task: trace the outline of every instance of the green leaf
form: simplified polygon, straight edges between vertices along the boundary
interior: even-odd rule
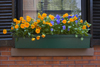
[[[82,36],[81,38],[82,42],[84,39]]]
[[[71,26],[68,26],[68,28],[71,28]]]
[[[81,32],[84,33],[84,31]]]
[[[29,36],[32,34],[28,33]]]
[[[76,39],[78,36],[79,35],[75,35]]]
[[[59,27],[58,27],[59,29],[61,28]]]
[[[60,31],[63,32],[63,30]]]
[[[77,30],[77,28],[73,28],[76,30]]]

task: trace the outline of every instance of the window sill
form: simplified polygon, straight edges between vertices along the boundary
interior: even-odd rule
[[[11,51],[11,56],[93,56],[94,54],[94,48],[86,48],[72,49],[24,49],[12,48]]]

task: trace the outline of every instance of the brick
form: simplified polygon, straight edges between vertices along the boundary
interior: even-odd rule
[[[68,57],[69,60],[77,60],[82,59],[82,57]]]
[[[53,57],[54,60],[63,60],[67,59],[67,57]]]
[[[24,67],[21,65],[9,65],[9,67]]]
[[[9,57],[9,60],[22,60],[22,57]]]
[[[0,60],[8,60],[8,57],[4,57],[0,56]]]
[[[67,65],[55,65],[52,67],[67,67]]]
[[[8,65],[0,65],[0,67],[8,67]]]
[[[2,61],[2,64],[15,64],[15,61]]]
[[[31,61],[31,64],[44,64],[44,61]]]
[[[100,61],[90,61],[90,63],[95,64],[100,64]]]
[[[38,65],[38,67],[52,67],[52,65]]]
[[[24,67],[38,67],[35,65],[24,65]]]
[[[2,55],[10,56],[11,54],[11,52],[1,52],[1,56]]]
[[[97,46],[93,46],[95,51],[96,49],[97,51]]]
[[[8,48],[6,47],[0,47],[0,51],[8,51]]]
[[[95,45],[94,48],[94,50],[100,50],[100,45]]]
[[[57,61],[46,61],[46,64],[59,64],[61,62]]]
[[[97,56],[97,59],[100,59],[100,56]]]
[[[75,61],[76,64],[86,64],[90,62],[87,61]]]
[[[11,48],[8,48],[8,51],[11,51]]]
[[[61,64],[74,64],[74,61],[61,61]]]
[[[96,65],[83,65],[83,67],[96,67]]]
[[[24,60],[36,60],[38,58],[36,57],[24,57]]]
[[[16,61],[16,64],[30,64],[30,62],[28,61]]]
[[[97,67],[100,67],[100,65],[97,65]]]
[[[94,52],[94,55],[100,55],[100,52]]]
[[[39,60],[52,60],[52,57],[38,57]]]
[[[83,67],[80,65],[68,65],[68,67]]]
[[[95,60],[96,58],[96,56],[89,56],[91,57],[87,56],[89,57],[83,57],[83,59],[85,59],[88,60],[86,59],[91,60]]]

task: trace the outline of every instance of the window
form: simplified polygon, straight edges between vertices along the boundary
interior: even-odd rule
[[[81,0],[23,0],[23,16],[26,17],[28,15],[35,19],[36,19],[37,14],[38,12],[43,13],[51,14],[56,15],[57,14],[61,15],[65,13],[68,13],[73,15],[74,14],[78,14],[81,18]]]

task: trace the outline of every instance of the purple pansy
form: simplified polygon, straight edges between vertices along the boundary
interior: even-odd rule
[[[76,16],[77,17],[78,17],[77,13]]]
[[[76,15],[71,16],[74,17]]]
[[[78,22],[76,19],[75,23],[77,24]]]
[[[81,19],[79,18],[78,18],[79,20]]]
[[[63,18],[60,20],[63,21],[65,19]]]
[[[72,18],[73,17],[69,15],[68,18]]]
[[[57,24],[60,24],[60,20],[56,20]]]
[[[54,25],[54,23],[55,22],[51,21],[51,24]]]
[[[51,31],[53,31],[53,28],[51,28]]]
[[[70,31],[69,27],[68,30],[69,31]]]
[[[55,18],[57,18],[59,21],[60,17],[58,14],[57,14]]]
[[[62,25],[64,31],[66,28],[65,24],[63,27]]]

